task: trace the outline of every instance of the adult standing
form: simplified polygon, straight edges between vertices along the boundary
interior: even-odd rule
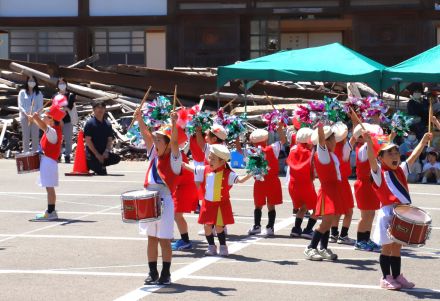
[[[67,98],[67,103],[63,104],[63,107],[67,114],[63,119],[63,128],[62,128],[64,140],[64,157],[65,163],[71,163],[72,144],[73,132],[73,128],[78,122],[78,115],[77,110],[75,105],[76,95],[67,91],[67,82],[64,78],[60,77],[57,82],[57,87],[58,91],[57,95],[63,95]]]
[[[110,123],[105,119],[106,109],[106,104],[102,101],[98,101],[93,104],[93,116],[85,123],[84,132],[86,147],[87,164],[89,169],[93,171],[98,175],[107,175],[106,166],[117,164],[120,160],[119,156],[111,152],[113,141],[113,131]]]
[[[30,77],[28,76],[25,84],[18,94],[18,103],[20,120],[22,131],[23,152],[28,152],[30,139],[32,139],[32,151],[35,152],[38,150],[39,142],[39,130],[38,126],[33,123],[29,123],[27,115],[31,115],[35,112],[40,111],[43,107],[43,95],[39,89],[38,82],[36,78],[32,76]]]

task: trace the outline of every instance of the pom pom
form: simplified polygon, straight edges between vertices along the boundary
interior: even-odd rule
[[[246,170],[255,177],[256,180],[264,181],[264,176],[268,174],[268,169],[269,169],[267,160],[265,154],[262,149],[261,147],[251,147],[247,149],[246,150]]]
[[[191,121],[188,122],[186,126],[186,132],[191,136],[193,136],[196,132],[196,128],[201,127],[203,133],[207,130],[209,130],[213,123],[213,119],[211,118],[209,113],[203,112],[198,111],[197,113],[195,110],[195,114],[192,117]]]
[[[289,117],[287,112],[284,108],[280,111],[275,109],[271,113],[263,114],[262,117],[263,121],[268,125],[268,131],[271,132],[275,132],[278,127],[278,125],[280,122],[285,126],[287,126],[289,122]]]
[[[146,104],[146,108],[144,111],[144,119],[146,124],[149,128],[154,130],[158,129],[161,125],[169,123],[169,117],[172,110],[172,105],[169,99],[163,96],[159,96],[154,100]]]
[[[407,136],[414,119],[413,117],[409,116],[404,113],[400,111],[396,111],[398,112],[394,113],[390,121],[389,128],[393,131],[399,136]]]
[[[324,99],[326,115],[328,120],[333,123],[340,122],[344,122],[348,121],[348,117],[345,111],[343,106],[336,98],[332,98],[325,96]]]
[[[324,102],[320,101],[313,101],[305,105],[299,105],[297,110],[295,110],[294,114],[294,118],[298,119],[301,124],[301,127],[313,127],[321,122],[327,122],[327,119],[325,110],[325,106]]]

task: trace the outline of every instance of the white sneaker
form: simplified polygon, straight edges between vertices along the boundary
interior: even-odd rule
[[[422,184],[426,184],[427,182],[427,178],[425,177],[423,177],[422,182]]]
[[[337,259],[338,257],[337,255],[333,253],[330,249],[321,249],[317,251],[321,256],[323,259],[333,261]]]
[[[338,244],[353,245],[357,242],[353,239],[351,239],[348,235],[344,237],[340,236],[338,237],[337,242]]]
[[[227,245],[220,245],[219,250],[219,255],[223,257],[227,257],[229,254]]]
[[[257,226],[255,225],[250,229],[248,231],[248,235],[253,235],[260,234],[261,232],[261,226]]]
[[[322,261],[323,259],[323,258],[320,254],[317,249],[310,248],[306,247],[305,251],[304,249],[304,254],[306,257],[308,259],[312,261]]]
[[[271,227],[267,228],[266,228],[263,234],[263,235],[267,237],[268,236],[274,236],[274,229]]]
[[[34,220],[37,221],[53,221],[58,219],[58,216],[56,210],[55,210],[51,213],[50,214],[47,210],[42,214],[37,214]]]
[[[217,249],[216,245],[209,245],[207,250],[205,252],[205,256],[216,256],[217,254]]]

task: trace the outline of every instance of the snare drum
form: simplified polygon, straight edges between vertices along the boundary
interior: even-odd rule
[[[140,221],[145,222],[157,221],[161,219],[161,214],[162,210],[161,205],[161,200],[157,191],[151,191],[145,190],[140,190],[130,191],[126,192],[121,195],[121,202],[122,218],[123,222],[131,223]]]
[[[17,154],[15,157],[16,161],[17,169],[18,174],[28,173],[32,172],[36,172],[39,171],[40,165],[40,154],[37,152],[27,152],[25,153]]]
[[[432,219],[428,213],[421,209],[410,205],[399,205],[394,208],[394,215],[391,223],[388,229],[388,235],[390,239],[400,244],[408,246],[419,247],[423,246],[429,237],[431,229],[431,223]]]

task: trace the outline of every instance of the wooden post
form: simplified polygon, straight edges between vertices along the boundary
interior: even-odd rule
[[[135,117],[134,119],[137,110],[141,110],[149,95],[151,88],[151,86],[150,85],[142,100],[139,106],[135,111],[133,115],[133,118],[128,128],[127,127],[127,131],[132,127],[135,121]]]
[[[174,112],[176,107],[177,93],[177,83],[175,86],[173,100],[173,110]]]
[[[428,132],[431,133],[432,133],[432,117],[433,113],[432,104],[432,99],[430,96],[429,101],[429,110],[428,127]],[[431,141],[428,141],[428,147],[432,146],[431,145]]]

